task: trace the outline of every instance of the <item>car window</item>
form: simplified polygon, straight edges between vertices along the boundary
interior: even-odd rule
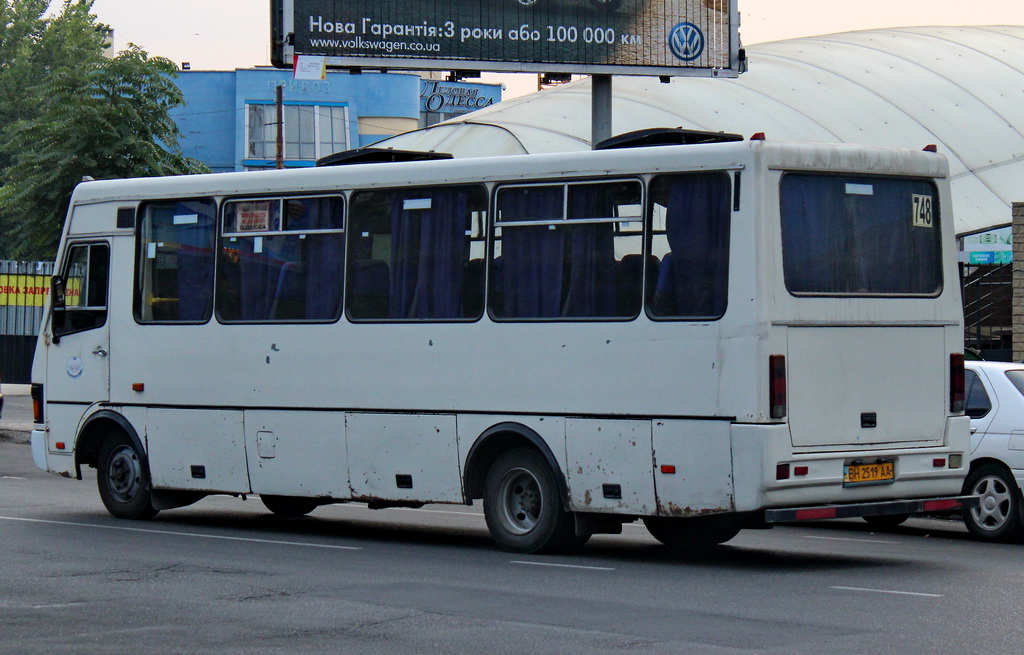
[[[992,404],[988,394],[984,386],[976,372],[969,370],[965,372],[965,383],[967,400],[965,413],[972,419],[981,418],[988,414],[992,408]],[[1020,382],[1024,385],[1024,379]],[[1024,370],[1019,372],[1024,374]]]
[[[1018,391],[1024,396],[1024,369],[1019,369],[1017,370],[1009,370],[1004,373]]]

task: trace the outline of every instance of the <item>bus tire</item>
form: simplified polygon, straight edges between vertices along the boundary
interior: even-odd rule
[[[307,515],[320,505],[314,499],[299,497],[287,496],[265,495],[261,494],[260,498],[266,508],[278,516],[287,517],[299,517]]]
[[[497,458],[488,471],[484,487],[484,515],[491,536],[503,550],[520,553],[565,552],[579,548],[587,541],[589,535],[576,536],[574,514],[563,509],[555,477],[545,459],[533,449],[517,448],[506,452]]]
[[[963,490],[965,494],[981,496],[980,507],[963,510],[963,516],[966,527],[976,538],[987,541],[1012,541],[1019,540],[1022,532],[1021,521],[1021,493],[1010,471],[1001,465],[989,462],[979,466],[968,475]]]
[[[741,530],[718,517],[705,517],[681,518],[654,516],[647,516],[642,518],[645,526],[653,537],[670,549],[685,553],[700,553],[708,551],[736,536]]]
[[[133,520],[150,519],[159,511],[153,507],[151,482],[144,453],[140,452],[133,440],[123,433],[113,433],[105,439],[100,449],[97,462],[97,484],[101,499],[110,514],[118,518]]]

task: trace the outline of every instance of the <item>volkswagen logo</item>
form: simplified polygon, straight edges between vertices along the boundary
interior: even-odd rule
[[[677,24],[670,32],[668,38],[670,50],[677,58],[684,61],[691,61],[700,57],[704,50],[705,44],[705,38],[701,30],[694,24],[687,22]]]

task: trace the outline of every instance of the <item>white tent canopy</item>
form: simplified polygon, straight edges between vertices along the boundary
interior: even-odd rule
[[[1024,26],[993,27],[924,27],[863,31],[767,43],[747,48],[751,70],[736,79],[678,78],[666,85],[653,78],[615,77],[612,134],[653,127],[675,127],[749,135],[762,131],[772,140],[843,142],[916,148],[935,143],[950,160],[956,233],[969,234],[1010,224],[1012,202],[1024,200]],[[581,150],[590,148],[590,79],[507,101],[440,125],[389,139],[377,145],[401,149],[442,151],[461,157]]]

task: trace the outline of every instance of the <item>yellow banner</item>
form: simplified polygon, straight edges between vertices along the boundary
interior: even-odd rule
[[[45,275],[24,275],[0,274],[0,306],[43,307],[50,292],[50,277]],[[69,282],[66,292],[66,303],[69,307],[79,304],[81,280],[73,277]]]

